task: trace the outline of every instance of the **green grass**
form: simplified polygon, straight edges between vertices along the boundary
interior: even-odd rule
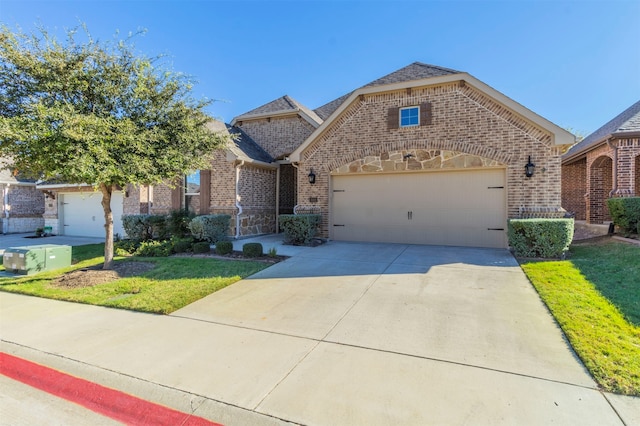
[[[570,260],[560,261],[526,262],[521,266],[562,328],[574,349],[603,390],[622,394],[640,396],[640,328],[637,323],[640,316],[639,298],[640,284],[640,247],[619,243],[572,246]]]
[[[74,270],[101,264],[104,260],[103,255],[103,244],[72,247],[72,256],[74,265],[69,268],[28,276],[5,278],[0,278],[0,290],[54,299],[147,312],[165,314],[170,313],[216,291],[236,282],[265,268],[270,265],[262,262],[234,261],[200,258],[178,257],[158,258],[137,258],[129,259],[117,258],[116,262],[131,261],[140,261],[156,263],[155,268],[139,276],[119,279],[110,283],[81,288],[63,288],[52,286],[51,282],[64,273]]]

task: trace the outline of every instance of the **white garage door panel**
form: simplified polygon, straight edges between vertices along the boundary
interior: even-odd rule
[[[105,237],[104,218],[104,211],[101,204],[102,194],[98,192],[87,192],[85,193],[62,193],[63,211],[62,219],[64,226],[64,235],[76,236]],[[124,231],[122,226],[123,200],[122,192],[119,191],[112,193],[111,206],[113,214],[114,228],[114,234],[124,235]]]
[[[374,175],[349,175],[333,177],[332,220],[332,238],[339,240],[366,241],[490,247],[506,247],[506,235],[504,230],[492,230],[496,228],[506,229],[505,172],[500,169],[476,171],[459,171]]]

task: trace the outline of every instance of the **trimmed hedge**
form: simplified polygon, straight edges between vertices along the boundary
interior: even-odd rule
[[[512,219],[508,221],[508,234],[509,244],[513,249],[516,256],[533,258],[537,257],[544,258],[562,258],[568,249],[573,237],[574,229],[574,219]]]
[[[216,254],[221,255],[225,255],[231,253],[233,250],[233,243],[230,241],[218,241],[215,246],[215,250]]]
[[[284,244],[303,245],[309,244],[313,238],[317,235],[317,231],[321,221],[321,214],[301,214],[297,215],[293,214],[288,214],[286,215],[279,215],[279,224],[284,233]]]
[[[245,243],[242,248],[243,254],[246,257],[259,257],[263,255],[263,247],[261,243]]]
[[[209,253],[210,251],[210,244],[207,242],[199,242],[193,244],[193,252],[197,254],[200,253]]]
[[[149,215],[139,214],[141,215],[126,215],[122,216],[123,227],[129,239],[136,241],[145,241],[153,238],[152,231],[148,221]]]
[[[619,227],[626,236],[637,232],[640,233],[640,197],[625,197],[621,198],[611,198],[607,200],[607,203],[613,223]]]
[[[196,239],[214,244],[225,239],[228,234],[231,216],[229,215],[219,214],[221,215],[209,215],[197,216],[190,222],[189,226],[191,233]]]

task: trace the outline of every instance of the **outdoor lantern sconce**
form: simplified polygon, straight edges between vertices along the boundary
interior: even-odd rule
[[[531,178],[533,176],[535,167],[536,167],[535,164],[533,164],[531,160],[531,158],[530,154],[528,158],[528,162],[525,166],[525,174],[527,178]]]
[[[309,182],[311,184],[315,184],[316,179],[316,175],[314,173],[312,168],[308,176]]]

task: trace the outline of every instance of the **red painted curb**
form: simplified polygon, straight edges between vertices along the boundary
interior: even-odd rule
[[[86,380],[71,376],[62,372],[4,353],[0,351],[0,373],[8,377],[85,407],[93,411],[129,425],[137,425],[172,426],[176,425],[193,426],[223,426],[200,417],[191,415],[157,404],[133,396]]]

